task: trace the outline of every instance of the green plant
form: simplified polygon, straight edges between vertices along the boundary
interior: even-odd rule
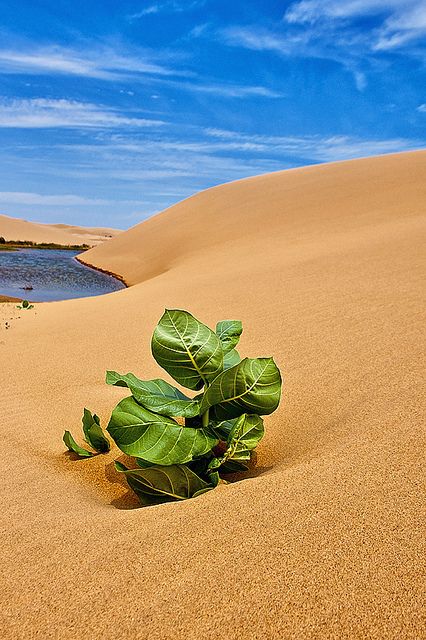
[[[110,444],[108,440],[105,436],[100,425],[100,419],[95,413],[94,415],[85,407],[82,420],[84,438],[87,444],[89,444],[97,453],[107,453],[110,449]],[[81,457],[93,457],[94,453],[78,445],[69,431],[65,431],[63,438],[65,444],[69,450]]]
[[[35,305],[30,304],[28,300],[23,300],[21,304],[22,305],[17,305],[17,308],[20,309],[24,309],[29,310],[35,307],[33,306]]]
[[[143,505],[149,505],[195,497],[216,487],[222,475],[247,470],[247,464],[264,434],[262,415],[271,414],[279,404],[281,392],[281,375],[272,358],[245,358],[241,360],[236,348],[242,332],[242,323],[234,320],[220,321],[214,332],[185,310],[166,310],[155,329],[152,339],[152,354],[159,365],[180,385],[198,393],[192,398],[162,379],[140,380],[131,373],[125,374],[107,371],[106,384],[128,388],[132,395],[121,400],[113,411],[106,430],[122,452],[135,459],[136,468],[129,468],[119,461],[115,463],[116,470],[124,474],[130,487],[134,490]],[[69,449],[81,456],[89,457],[94,454],[80,448],[66,431],[64,440]],[[99,420],[94,417],[97,427],[101,430]],[[85,431],[86,441],[93,444]]]

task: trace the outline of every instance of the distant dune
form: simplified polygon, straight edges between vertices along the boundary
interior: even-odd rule
[[[36,223],[0,214],[0,236],[4,236],[6,240],[22,240],[38,242],[49,242],[66,245],[83,244],[94,246],[121,233],[118,229],[83,227],[60,224],[48,224]]]
[[[5,640],[35,637],[176,640],[345,640],[370,639],[418,640],[424,636],[424,409],[421,396],[425,359],[421,349],[424,327],[426,152],[422,151],[290,170],[240,181],[204,191],[83,254],[88,263],[123,276],[132,287],[101,297],[35,305],[33,311],[21,312],[13,305],[0,305],[0,368],[2,448],[0,522],[4,534],[0,551],[1,585],[0,629]],[[284,398],[278,411],[265,419],[266,435],[258,449],[257,465],[250,478],[214,490],[187,502],[142,509],[111,465],[118,452],[77,462],[66,456],[61,439],[65,428],[78,434],[84,405],[107,421],[113,406],[126,391],[104,385],[104,370],[131,371],[145,379],[162,375],[150,355],[150,333],[165,308],[185,308],[210,325],[223,318],[242,319],[244,327],[240,352],[249,356],[274,356],[284,376]]]

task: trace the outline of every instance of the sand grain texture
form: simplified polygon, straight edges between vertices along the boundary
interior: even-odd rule
[[[424,417],[420,387],[424,364],[421,342],[424,319],[424,251],[426,152],[416,152],[287,171],[225,185],[199,194],[85,254],[87,262],[120,274],[134,287],[102,297],[37,305],[34,312],[20,313],[11,305],[2,305],[4,315],[10,310],[9,330],[0,318],[2,468],[0,508],[1,527],[1,638],[133,638],[203,640],[288,639],[418,639],[425,636],[422,590],[424,577]],[[112,468],[113,454],[76,462],[63,453],[61,438],[65,427],[77,434],[83,405],[97,411],[104,422],[124,390],[103,385],[105,368],[147,376],[162,375],[149,354],[150,335],[164,308],[184,307],[209,324],[226,317],[243,319],[242,354],[274,356],[285,378],[284,395],[279,411],[266,419],[267,435],[259,448],[256,475],[184,503],[141,509]]]

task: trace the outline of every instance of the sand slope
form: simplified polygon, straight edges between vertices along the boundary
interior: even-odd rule
[[[0,327],[2,451],[0,513],[3,534],[0,563],[2,573],[0,618],[3,638],[81,638],[220,639],[423,638],[422,581],[424,574],[424,444],[422,404],[419,389],[425,358],[420,348],[424,317],[422,234],[424,230],[426,152],[418,152],[293,170],[238,182],[205,191],[85,254],[87,261],[124,276],[134,287],[98,298],[37,305],[34,312],[21,312],[13,305],[1,305],[11,328]],[[286,379],[281,409],[266,420],[267,435],[261,444],[255,476],[184,503],[141,509],[112,468],[113,455],[75,462],[63,454],[61,438],[65,427],[77,434],[83,405],[96,410],[104,421],[125,390],[107,388],[102,382],[106,367],[147,377],[160,374],[149,353],[149,336],[164,307],[185,307],[209,324],[226,317],[242,318],[245,328],[240,347],[243,355],[274,355]]]
[[[30,240],[36,242],[49,242],[66,245],[83,244],[87,244],[93,246],[118,235],[121,231],[116,229],[83,227],[61,224],[48,224],[36,223],[0,214],[0,236],[4,236],[6,240]]]

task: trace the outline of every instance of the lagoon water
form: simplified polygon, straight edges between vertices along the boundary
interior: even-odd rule
[[[68,250],[21,249],[17,251],[0,251],[0,294],[12,297],[25,298],[33,302],[51,301],[100,295],[124,288],[123,283],[114,277],[97,271],[81,264],[74,257],[81,252]],[[33,286],[33,289],[27,291],[22,288]]]

